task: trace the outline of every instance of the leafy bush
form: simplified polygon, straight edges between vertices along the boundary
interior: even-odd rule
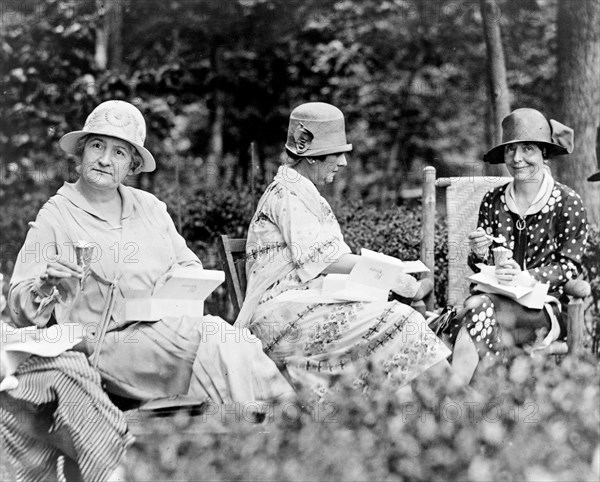
[[[570,358],[558,366],[552,358],[538,360],[520,355],[507,366],[498,367],[476,381],[477,399],[447,386],[444,381],[425,374],[414,385],[415,400],[402,402],[391,390],[384,376],[372,366],[363,367],[369,374],[369,391],[365,396],[350,383],[341,383],[327,401],[319,404],[284,403],[267,412],[265,422],[257,426],[250,423],[253,404],[222,407],[210,406],[205,415],[193,418],[183,415],[175,420],[159,421],[140,420],[139,429],[145,432],[128,455],[129,480],[408,480],[418,481],[439,480],[598,480],[600,466],[600,388],[597,383],[599,372],[597,362],[590,357]]]
[[[367,206],[359,202],[348,205],[344,205],[337,215],[344,236],[347,243],[355,253],[359,253],[361,247],[377,251],[405,260],[415,260],[421,258],[420,248],[421,236],[421,209],[416,206],[398,206],[384,210],[374,207]],[[434,273],[436,285],[435,292],[438,303],[443,307],[446,302],[447,264],[446,229],[444,222],[439,220],[436,226],[435,253],[436,264]]]

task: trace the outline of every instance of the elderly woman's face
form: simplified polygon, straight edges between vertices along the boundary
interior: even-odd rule
[[[525,181],[529,180],[533,181],[539,177],[543,172],[544,168],[544,161],[542,153],[539,147],[535,143],[521,142],[505,145],[504,159],[509,172],[515,179],[515,181]]]
[[[94,134],[89,136],[85,144],[82,156],[81,178],[84,183],[97,188],[116,188],[130,173],[130,169],[133,156],[132,148],[129,143],[120,139],[108,136]]]
[[[343,167],[347,165],[345,154],[341,153],[342,154],[335,154],[327,155],[325,159],[321,161],[318,161],[311,165],[312,168],[311,179],[315,185],[324,185],[333,183],[335,177],[340,167]]]

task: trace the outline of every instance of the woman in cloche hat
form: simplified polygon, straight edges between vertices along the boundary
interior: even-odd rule
[[[247,297],[235,323],[247,327],[262,340],[266,353],[285,369],[296,387],[307,387],[320,395],[328,390],[333,381],[341,377],[357,377],[357,364],[368,360],[386,372],[396,387],[401,387],[429,368],[436,366],[437,373],[447,375],[448,366],[445,361],[450,352],[428,327],[422,316],[408,305],[396,301],[346,302],[323,298],[320,289],[325,275],[331,273],[349,273],[359,259],[346,244],[335,216],[326,200],[319,194],[319,189],[333,181],[339,169],[347,165],[346,155],[353,147],[347,143],[342,111],[332,105],[320,102],[310,102],[295,108],[290,115],[284,162],[261,198],[249,228],[246,248],[247,260]],[[400,275],[396,285],[390,287],[405,299],[421,299],[427,289],[409,275]]]
[[[502,142],[484,154],[483,161],[495,164],[504,163],[513,178],[511,182],[487,193],[481,202],[477,230],[469,234],[470,251],[468,261],[471,268],[478,273],[477,263],[494,264],[497,283],[510,285],[525,278],[549,285],[549,297],[543,309],[530,309],[502,295],[486,293],[475,294],[466,300],[464,309],[451,324],[452,337],[455,341],[453,363],[460,363],[465,378],[470,378],[481,359],[495,360],[502,359],[505,345],[512,345],[537,349],[545,347],[566,334],[562,307],[568,300],[563,290],[564,285],[581,274],[584,246],[588,227],[585,208],[579,195],[568,187],[554,180],[546,164],[551,157],[572,153],[573,147],[573,130],[554,120],[548,120],[539,111],[529,108],[520,108],[509,114],[502,122]]]
[[[249,332],[232,336],[219,336],[226,322],[218,317],[172,317],[151,322],[126,320],[124,294],[131,290],[153,292],[177,266],[203,266],[178,233],[163,203],[151,194],[122,184],[126,177],[135,173],[154,171],[156,164],[152,155],[144,146],[147,126],[139,109],[126,102],[113,100],[102,103],[90,114],[82,130],[68,133],[59,140],[61,149],[80,158],[80,178],[74,183],[65,183],[42,208],[30,229],[16,263],[9,291],[9,307],[18,326],[42,328],[54,322],[83,332],[83,342],[55,358],[32,357],[16,371],[18,386],[7,393],[14,399],[34,404],[59,403],[54,415],[56,426],[66,427],[75,449],[74,463],[84,480],[106,480],[131,442],[125,423],[103,389],[114,395],[140,401],[183,394],[196,401],[237,402],[274,399],[294,392]],[[0,408],[3,441],[7,456],[22,481],[56,480],[56,459],[61,453],[44,438],[33,440],[23,432],[14,416]],[[77,263],[75,247],[79,240],[86,240],[94,249],[89,268],[85,270]],[[68,403],[97,408],[93,424],[85,418],[68,416]],[[59,401],[52,398],[51,393],[61,393]],[[214,336],[201,336],[204,331]]]

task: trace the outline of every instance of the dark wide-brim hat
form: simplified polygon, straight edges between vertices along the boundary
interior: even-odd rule
[[[573,151],[574,143],[574,130],[552,119],[548,120],[544,115],[535,109],[527,108],[522,108],[514,110],[502,120],[502,142],[488,151],[483,157],[483,161],[493,164],[499,164],[504,162],[504,153],[506,145],[523,142],[533,142],[546,148],[546,157],[553,157],[559,155],[569,154]]]

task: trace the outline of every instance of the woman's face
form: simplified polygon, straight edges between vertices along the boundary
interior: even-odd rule
[[[542,151],[535,143],[521,142],[505,145],[504,159],[509,172],[518,182],[538,179],[540,175],[544,172],[544,161]]]
[[[121,182],[131,173],[131,164],[133,157],[133,153],[131,145],[127,142],[114,137],[91,134],[85,144],[82,156],[81,175],[81,181],[85,184],[96,189],[116,189]]]
[[[311,168],[311,179],[315,185],[324,185],[333,183],[335,177],[340,167],[343,167],[347,165],[345,154],[341,153],[339,154],[335,154],[327,155],[324,160],[315,162],[314,164],[308,164]]]

